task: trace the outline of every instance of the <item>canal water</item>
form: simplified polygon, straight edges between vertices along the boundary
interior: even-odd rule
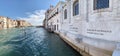
[[[64,42],[65,41],[61,40],[59,36],[55,34],[47,32],[45,29],[41,28],[30,27],[28,28],[16,28],[12,29],[0,30],[0,56],[82,56],[78,53]]]

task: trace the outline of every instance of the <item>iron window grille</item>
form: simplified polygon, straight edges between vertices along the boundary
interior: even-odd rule
[[[100,9],[109,8],[109,0],[94,0],[94,10]]]

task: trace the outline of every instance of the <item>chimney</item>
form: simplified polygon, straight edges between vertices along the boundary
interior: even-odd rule
[[[50,9],[53,9],[55,7],[52,5],[50,5]]]

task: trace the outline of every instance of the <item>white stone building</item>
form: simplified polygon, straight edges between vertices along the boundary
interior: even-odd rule
[[[49,23],[49,24],[52,23],[52,28],[54,25],[58,25],[59,27],[57,31],[60,31],[59,34],[64,34],[62,35],[67,36],[63,38],[70,37],[67,39],[71,41],[69,42],[73,42],[74,46],[75,45],[86,53],[93,56],[114,56],[114,52],[115,54],[116,50],[119,51],[120,47],[119,45],[120,39],[120,7],[119,2],[120,4],[120,0],[66,0],[64,4],[61,4],[57,3],[62,6],[62,9],[58,9],[60,10],[60,17],[58,13],[58,15],[56,15],[50,19],[48,20],[52,20]],[[56,9],[53,10],[50,15],[54,14],[54,13]],[[56,8],[60,7],[58,5],[54,8]],[[61,22],[57,23],[57,21],[58,20]],[[78,49],[77,50],[78,52]],[[81,54],[81,51],[80,52]]]
[[[49,16],[54,7],[54,6],[51,5],[49,9],[45,12],[45,16],[44,25],[47,30],[49,28],[48,25],[49,27],[48,23],[49,25],[48,20],[51,18]]]
[[[53,31],[58,32],[59,32],[61,28],[61,24],[60,24],[62,16],[61,17],[62,13],[62,7],[64,4],[64,2],[60,1],[54,8],[53,6],[51,10],[51,6],[50,9],[47,10],[46,17],[45,16],[46,19],[44,20],[48,21],[44,24],[48,25],[45,27],[49,26],[47,27]]]

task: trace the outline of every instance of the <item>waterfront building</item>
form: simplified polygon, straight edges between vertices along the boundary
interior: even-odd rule
[[[48,22],[48,20],[51,18],[49,16],[50,14],[54,8],[53,4],[52,6],[51,4],[50,7],[45,13],[45,16],[44,25],[47,30],[51,30],[50,26],[49,28],[50,24]]]
[[[0,29],[4,28],[3,27],[3,24],[4,23],[0,22]]]
[[[62,7],[64,4],[63,0],[62,2],[61,0],[55,7],[51,6],[50,5],[50,9],[48,9],[45,15],[46,15],[45,19],[46,17],[45,22],[46,22],[45,25],[46,23],[45,27],[53,31],[59,32],[58,31],[60,30],[61,26],[60,21],[61,23],[61,19],[60,19],[62,15]]]
[[[23,21],[23,27],[28,27],[32,25],[28,22],[26,21],[25,21]]]
[[[0,28],[5,29],[7,28],[7,17],[0,16],[1,27]]]
[[[27,27],[32,25],[30,23],[23,20],[13,20],[7,17],[0,16],[0,29],[15,28],[16,27]]]
[[[17,20],[17,24],[18,26],[16,27],[27,27],[32,25],[24,20]]]
[[[0,17],[0,29],[3,29],[4,27],[4,21],[3,17]]]
[[[56,10],[59,6],[57,4],[55,8],[52,12],[50,12],[48,17],[50,18],[46,23],[47,23],[46,27],[51,27],[49,28],[56,30],[53,32],[56,32],[57,26],[55,25],[59,25],[58,26],[57,34],[59,31],[59,34],[63,36],[63,38],[68,40],[76,46],[76,44],[78,48],[75,49],[82,54],[85,53],[94,56],[110,56],[114,55],[115,52],[120,52],[120,34],[119,36],[120,30],[120,7],[119,5],[120,1],[118,0],[67,0],[61,5],[62,4],[57,3],[61,6],[62,6],[62,9],[59,9],[61,17],[55,14],[54,14]],[[58,19],[59,23],[57,23],[57,21]]]
[[[18,25],[18,24],[17,20],[13,20],[13,27],[17,27]]]
[[[13,20],[9,18],[7,18],[7,28],[13,28],[14,26],[14,20]]]

